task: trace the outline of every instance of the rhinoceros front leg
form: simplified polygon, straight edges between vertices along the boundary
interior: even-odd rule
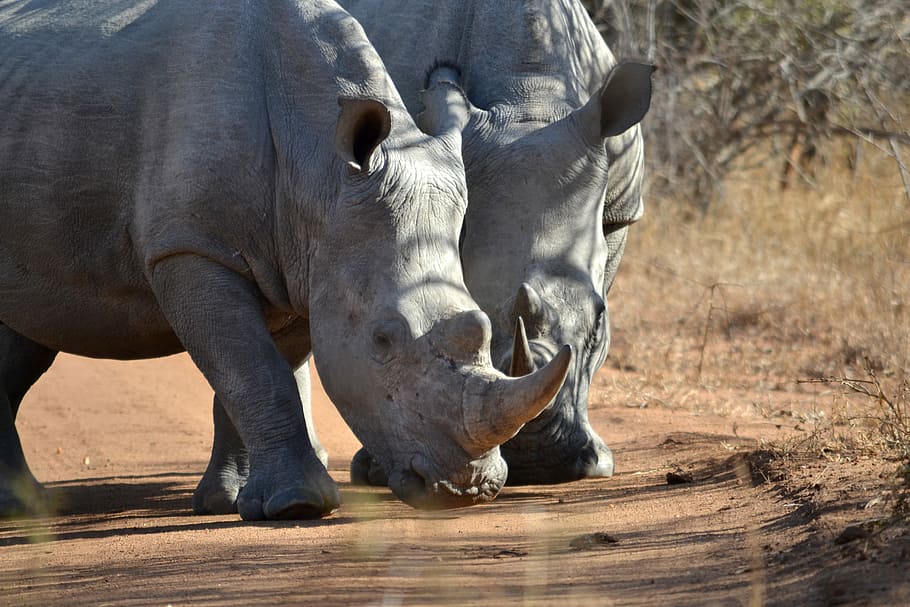
[[[182,343],[213,388],[219,402],[248,453],[249,475],[237,498],[237,510],[245,520],[320,517],[336,509],[340,501],[337,487],[318,458],[309,441],[293,369],[281,354],[269,332],[258,290],[254,284],[235,272],[209,259],[188,255],[178,255],[159,261],[151,272],[151,282],[162,310]]]
[[[249,472],[249,459],[248,452],[236,429],[216,396],[213,405],[214,438],[211,457],[204,475],[193,495],[193,509],[196,514],[226,514],[238,511],[236,501],[241,488],[245,485]],[[328,462],[328,454],[319,441],[314,429],[311,410],[309,363],[305,362],[294,372],[309,437],[317,456],[325,467]],[[280,348],[281,340],[277,339]]]
[[[0,323],[0,518],[31,513],[42,510],[43,492],[27,465],[15,425],[16,416],[22,399],[27,391],[50,366],[57,353],[26,338]]]
[[[237,512],[237,498],[249,475],[249,454],[233,423],[216,395],[213,401],[213,414],[214,436],[211,456],[206,470],[193,495],[193,509],[195,514],[225,514]]]

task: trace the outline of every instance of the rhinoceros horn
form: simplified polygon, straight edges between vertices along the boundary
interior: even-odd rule
[[[460,146],[460,133],[470,120],[471,105],[459,84],[457,72],[449,68],[437,68],[430,79],[426,90],[422,91],[421,98],[424,108],[422,112],[417,115],[416,120],[417,126],[426,133],[435,136],[441,136],[448,133],[458,133]]]
[[[545,304],[536,290],[527,283],[521,283],[513,307],[513,317],[523,319],[528,334],[533,339],[547,334],[550,330],[549,321]]]
[[[463,403],[464,423],[468,439],[463,446],[470,452],[480,454],[501,444],[514,436],[524,424],[533,419],[547,407],[559,391],[567,375],[573,356],[571,347],[565,344],[557,354],[546,366],[531,374],[516,378],[507,378],[498,373],[485,377],[474,375],[467,380]]]
[[[519,315],[516,321],[512,355],[510,363],[509,376],[514,377],[519,377],[527,375],[535,371],[536,367],[527,338],[523,318]]]

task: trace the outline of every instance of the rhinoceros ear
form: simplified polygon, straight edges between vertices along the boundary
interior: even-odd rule
[[[594,96],[578,111],[588,132],[597,133],[601,139],[619,135],[642,120],[650,106],[652,90],[651,76],[656,69],[653,65],[634,62],[622,62],[612,69],[598,94]]]
[[[374,153],[379,146],[389,135],[391,128],[391,113],[386,105],[376,99],[341,97],[337,100],[341,108],[335,132],[335,145],[337,153],[357,172],[369,172]]]

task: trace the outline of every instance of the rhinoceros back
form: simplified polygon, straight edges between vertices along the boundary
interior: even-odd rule
[[[184,208],[183,200],[192,188],[210,188],[219,162],[232,155],[244,131],[228,124],[248,124],[250,95],[226,89],[248,86],[259,77],[248,65],[224,59],[244,40],[225,35],[229,43],[206,40],[229,27],[239,31],[243,21],[226,11],[202,10],[187,2],[73,2],[11,2],[0,8],[0,97],[3,101],[0,142],[0,282],[4,296],[0,305],[0,321],[46,345],[81,353],[130,357],[150,349],[152,355],[179,349],[144,278],[145,247],[169,226],[199,210]],[[97,342],[99,335],[126,335],[123,346]]]
[[[297,156],[308,161],[290,167],[297,172],[284,180],[324,197],[334,195],[326,176],[334,165],[330,143],[339,94],[359,93],[387,99],[394,91],[373,50],[347,14],[331,2],[195,2],[188,0],[85,0],[11,1],[0,6],[0,322],[52,348],[89,355],[124,358],[153,356],[181,349],[147,284],[146,274],[157,259],[187,252],[207,256],[251,276],[252,257],[261,262],[261,273],[273,272],[277,167],[289,168]]]

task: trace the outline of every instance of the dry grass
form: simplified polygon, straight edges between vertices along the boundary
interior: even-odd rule
[[[840,375],[862,369],[864,357],[870,359],[881,377],[906,377],[910,360],[910,207],[893,161],[871,149],[856,174],[835,160],[816,170],[817,190],[797,185],[782,192],[771,175],[780,167],[738,174],[725,185],[725,197],[702,216],[693,216],[686,201],[651,200],[643,222],[631,230],[628,249],[611,300],[617,346],[611,354],[614,364],[642,369],[653,378],[681,373],[691,381],[708,386],[729,385],[731,378],[790,384],[799,378]]]
[[[894,161],[868,145],[857,171],[850,171],[838,150],[827,149],[828,163],[815,166],[815,187],[797,184],[783,191],[776,180],[779,163],[762,171],[740,172],[727,181],[722,199],[703,215],[694,215],[687,201],[650,200],[645,220],[631,230],[626,256],[610,299],[615,341],[607,364],[632,373],[614,374],[611,398],[638,406],[713,407],[716,412],[750,404],[768,417],[789,416],[802,433],[775,448],[830,458],[847,458],[872,455],[900,460],[899,481],[910,492],[910,261],[910,205]],[[768,394],[767,402],[754,402],[756,392]],[[752,403],[735,403],[746,394]]]
[[[901,518],[910,518],[910,381],[903,379],[899,384],[886,387],[877,375],[870,360],[865,359],[865,378],[833,377],[807,380],[803,383],[816,383],[843,387],[846,395],[858,395],[873,405],[871,410],[857,417],[842,416],[840,425],[849,426],[852,431],[838,434],[831,424],[820,426],[806,438],[814,442],[825,441],[833,446],[825,448],[838,455],[851,446],[855,450],[866,450],[877,456],[897,460],[898,464],[893,485],[894,514]],[[786,449],[778,449],[786,454]]]

